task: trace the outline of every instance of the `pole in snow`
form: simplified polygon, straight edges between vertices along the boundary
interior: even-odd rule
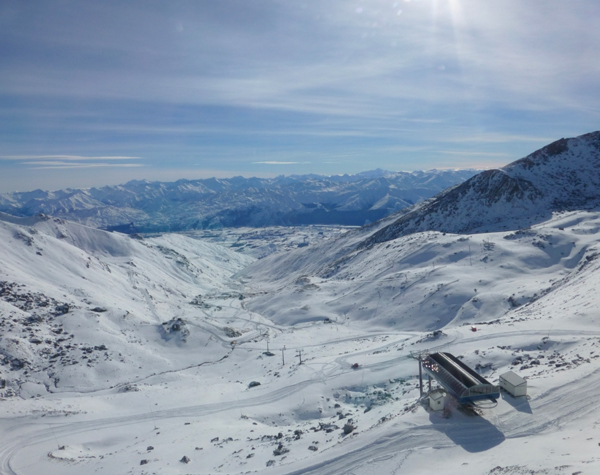
[[[421,356],[419,353],[418,357],[419,371],[419,381],[420,395],[422,398],[423,394],[423,388],[422,373]]]

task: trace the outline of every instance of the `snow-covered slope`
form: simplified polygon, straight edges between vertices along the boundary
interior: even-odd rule
[[[435,170],[411,172],[389,172],[382,169],[355,175],[328,176],[310,175],[280,177],[269,179],[235,177],[230,179],[182,180],[172,183],[133,181],[121,186],[108,186],[101,188],[65,190],[50,192],[39,190],[22,193],[0,194],[0,211],[22,216],[29,216],[41,213],[76,221],[87,225],[130,233],[139,232],[174,231],[220,227],[319,224],[363,225],[428,198],[448,187],[461,182],[475,174],[476,170]]]
[[[426,331],[439,330],[451,325],[469,324],[495,320],[510,310],[537,299],[541,294],[550,290],[553,284],[585,264],[597,251],[595,234],[600,227],[599,213],[558,213],[553,220],[520,231],[462,235],[434,232],[418,233],[366,247],[356,245],[364,236],[355,231],[308,250],[301,249],[281,255],[275,254],[257,262],[245,271],[250,284],[264,293],[249,304],[249,308],[280,323],[293,324],[327,318],[336,321],[362,321],[372,328],[390,328]],[[590,241],[589,232],[595,237]]]
[[[554,211],[589,209],[600,204],[600,132],[594,132],[575,138],[561,139],[541,149],[522,159],[496,170],[487,170],[423,203],[399,215],[396,221],[373,236],[367,244],[385,241],[398,236],[420,231],[432,230],[457,233],[506,230],[523,228],[549,219]]]
[[[12,391],[22,391],[22,384],[44,386],[44,391],[95,390],[130,381],[132,367],[138,368],[140,377],[171,366],[174,359],[185,357],[185,353],[170,336],[162,323],[191,314],[181,309],[181,302],[202,301],[197,296],[219,290],[231,275],[247,265],[252,259],[218,246],[175,235],[146,240],[137,240],[124,235],[102,231],[59,219],[42,216],[20,219],[0,214],[0,285],[1,325],[0,350],[4,364],[0,368],[0,379],[8,380]],[[207,343],[211,331],[190,332],[190,345],[206,344],[208,355],[226,354],[217,340]]]
[[[438,329],[455,320],[469,320],[473,314],[493,318],[505,312],[506,298],[503,283],[516,281],[525,269],[528,276],[538,273],[544,275],[573,268],[583,256],[571,238],[570,233],[561,230],[548,234],[544,229],[563,226],[554,224],[558,214],[581,209],[595,209],[600,201],[600,131],[573,139],[562,139],[530,155],[499,170],[486,171],[420,205],[398,218],[393,215],[372,225],[345,234],[322,244],[284,254],[267,257],[248,269],[247,274],[253,281],[275,286],[278,290],[262,298],[265,304],[254,308],[287,324],[315,317],[303,303],[304,285],[324,291],[323,286],[333,286],[334,295],[342,294],[318,311],[324,316],[337,318],[341,315],[356,320],[369,320],[371,324],[401,325],[403,329]],[[456,264],[468,258],[469,267],[483,262],[485,266],[492,266],[493,255],[512,256],[511,264],[502,269],[502,282],[472,282],[456,284],[453,278]],[[373,296],[398,304],[381,308],[373,300]],[[480,293],[488,284],[494,288],[488,302]],[[537,247],[534,253],[524,250],[522,244],[524,240]],[[528,225],[543,221],[542,230],[531,230]],[[484,229],[495,231],[482,237],[472,234]],[[295,306],[282,309],[284,301],[294,301]],[[497,232],[504,229],[519,230],[515,232]],[[452,263],[450,275],[444,270]]]

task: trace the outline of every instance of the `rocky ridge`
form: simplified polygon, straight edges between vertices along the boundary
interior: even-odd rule
[[[502,168],[481,172],[463,183],[448,189],[431,199],[400,213],[395,221],[375,233],[365,241],[365,245],[388,241],[397,237],[421,231],[435,231],[455,233],[489,232],[520,229],[549,219],[553,212],[592,209],[600,204],[600,131],[573,138],[558,140],[529,155]]]

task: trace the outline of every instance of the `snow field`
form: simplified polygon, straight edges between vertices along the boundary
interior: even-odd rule
[[[9,474],[130,473],[319,473],[432,473],[433,469],[453,474],[597,473],[600,461],[600,410],[592,403],[600,387],[600,344],[597,246],[598,212],[565,213],[530,229],[481,235],[417,234],[358,250],[352,250],[375,229],[360,229],[321,244],[256,260],[219,246],[175,234],[137,241],[117,234],[102,233],[69,223],[48,220],[25,225],[0,221],[2,260],[0,280],[24,286],[6,287],[0,305],[4,333],[0,342],[3,357],[11,359],[0,367],[7,384],[0,402],[0,472]],[[445,414],[430,413],[418,403],[417,366],[409,352],[420,350],[452,352],[493,382],[510,368],[528,379],[529,397],[515,399],[504,393],[498,403],[466,413],[447,395]],[[67,313],[53,315],[63,302],[71,305]],[[354,431],[344,435],[342,428],[351,421]]]

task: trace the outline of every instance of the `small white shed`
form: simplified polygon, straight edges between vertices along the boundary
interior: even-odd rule
[[[512,371],[509,371],[499,376],[500,386],[501,387],[512,395],[516,397],[523,396],[527,396],[527,381]]]
[[[444,409],[444,403],[445,393],[441,391],[437,390],[430,393],[429,397],[429,401],[430,409],[436,411]]]

